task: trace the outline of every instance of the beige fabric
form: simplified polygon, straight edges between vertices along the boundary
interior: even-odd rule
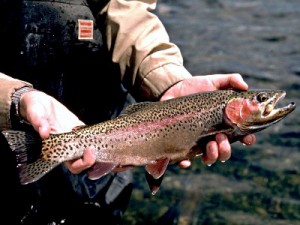
[[[113,61],[119,65],[122,79],[126,87],[132,90],[134,96],[140,100],[158,100],[163,92],[176,83],[191,75],[183,66],[183,61],[181,53],[177,46],[169,42],[169,37],[163,25],[157,16],[150,12],[155,9],[157,1],[153,0],[143,0],[137,1],[131,0],[111,0],[106,7],[99,12],[99,16],[104,18],[106,22],[106,37],[108,49],[110,51]],[[0,74],[0,130],[10,127],[10,119],[11,97],[15,90],[27,85],[28,86],[32,85],[19,80],[15,80],[3,74]]]
[[[15,79],[12,78],[2,73],[0,73],[0,130],[6,129],[11,127],[10,115],[11,103],[11,98],[13,93],[18,89],[22,87],[27,86],[32,87],[29,83]]]
[[[183,66],[183,61],[181,53],[177,46],[171,43],[168,35],[163,25],[157,16],[150,12],[156,7],[156,0],[133,1],[119,0],[111,0],[109,4],[100,12],[99,16],[104,16],[106,19],[106,35],[108,48],[112,55],[112,60],[120,66],[121,75],[124,82],[127,87],[132,87],[136,97],[142,95],[143,99],[158,99],[162,93],[175,83],[178,82],[191,75]]]

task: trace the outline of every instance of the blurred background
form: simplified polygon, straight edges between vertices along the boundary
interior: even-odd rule
[[[281,122],[259,133],[256,144],[252,146],[244,146],[240,143],[233,143],[232,148],[232,156],[230,160],[224,163],[218,162],[209,167],[202,164],[199,160],[195,160],[191,168],[185,169],[180,169],[176,166],[169,166],[159,191],[155,196],[151,195],[144,176],[144,168],[134,168],[134,189],[130,204],[125,216],[124,224],[129,225],[173,224],[186,225],[293,225],[300,224],[300,65],[300,0],[159,0],[155,13],[160,17],[169,33],[171,40],[179,46],[184,58],[184,64],[193,75],[198,75],[236,72],[242,74],[250,88],[284,89],[288,93],[281,104],[287,104],[293,101],[297,104],[296,110]]]

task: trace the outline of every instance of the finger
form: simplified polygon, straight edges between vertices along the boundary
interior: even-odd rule
[[[213,77],[213,82],[216,89],[224,89],[233,88],[241,90],[246,90],[248,89],[248,85],[247,84],[243,79],[241,75],[237,73],[232,73],[234,74],[222,75],[217,75]]]
[[[96,155],[95,148],[91,146],[89,147],[84,151],[83,158],[83,165],[85,165],[85,168],[84,169],[91,167],[96,161]]]
[[[202,159],[203,163],[208,164],[206,165],[210,165],[214,163],[215,163],[218,158],[218,145],[216,141],[210,141],[206,146],[206,154],[202,156]]]
[[[241,138],[243,139],[240,140],[243,144],[248,145],[253,145],[256,141],[256,136],[254,134],[250,134],[248,135],[247,135]]]
[[[216,140],[218,147],[219,154],[218,159],[221,161],[225,161],[229,159],[231,155],[231,146],[226,135],[221,133],[216,135]]]
[[[230,82],[231,87],[241,90],[246,90],[248,89],[248,85],[247,84],[243,79],[241,75],[237,73],[231,75],[229,79],[230,79],[229,84]]]
[[[180,167],[185,169],[186,168],[190,167],[191,165],[191,161],[189,160],[184,160],[180,162],[179,161],[179,165]]]
[[[85,150],[83,155],[82,158],[65,162],[66,167],[70,170],[71,173],[76,174],[77,174],[83,171],[84,170],[89,168],[95,163],[96,159],[95,151],[93,147],[90,147]]]

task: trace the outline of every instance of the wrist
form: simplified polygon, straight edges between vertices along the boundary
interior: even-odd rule
[[[20,104],[21,102],[21,97],[26,93],[34,90],[36,90],[31,87],[26,86],[16,90],[12,96],[12,104],[14,111],[13,109],[15,119],[19,122],[24,123],[22,122],[27,122],[23,119],[25,118],[22,116]]]
[[[180,92],[182,80],[174,84],[165,91],[160,98],[160,101],[171,99],[177,97],[181,96],[180,95]]]

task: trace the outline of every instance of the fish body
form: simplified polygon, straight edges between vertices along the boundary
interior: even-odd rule
[[[46,139],[40,141],[38,146],[41,152],[37,160],[32,162],[28,162],[31,143],[37,147],[35,139],[26,132],[7,130],[2,132],[6,138],[12,150],[16,152],[19,162],[18,166],[21,183],[25,184],[33,182],[39,179],[58,165],[63,162],[81,157],[86,148],[92,146],[96,149],[96,164],[88,171],[90,179],[97,179],[114,170],[118,171],[136,166],[145,166],[148,183],[153,194],[157,192],[167,165],[187,159],[191,160],[201,153],[209,138],[213,138],[215,134],[222,132],[228,135],[231,142],[236,141],[240,136],[260,131],[278,122],[295,109],[294,102],[283,108],[275,109],[276,103],[285,96],[285,92],[281,90],[251,90],[247,91],[219,90],[218,91],[204,92],[159,102],[144,102],[131,105],[118,117],[94,125],[79,127],[70,132],[57,134],[52,134]]]

